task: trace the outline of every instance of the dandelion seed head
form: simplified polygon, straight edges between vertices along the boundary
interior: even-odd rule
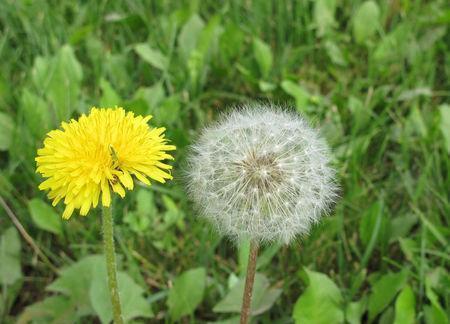
[[[111,190],[123,198],[126,193],[125,189],[132,190],[134,186],[134,177],[146,184],[150,184],[149,178],[163,183],[172,177],[170,173],[171,166],[162,162],[173,157],[165,152],[174,150],[175,146],[168,144],[164,136],[165,128],[150,128],[148,122],[152,117],[135,116],[132,112],[126,112],[121,108],[112,108],[104,109],[92,108],[88,116],[83,114],[78,120],[72,119],[69,123],[63,122],[60,129],[50,131],[45,139],[43,148],[38,150],[36,159],[37,165],[37,171],[46,179],[39,186],[39,190],[49,190],[48,197],[53,200],[54,206],[62,200],[66,206],[62,217],[68,219],[77,208],[81,215],[86,215],[91,208],[95,208],[99,204],[100,195],[102,205],[108,207],[111,202]],[[193,175],[196,181],[204,181],[204,174]]]
[[[241,108],[221,118],[217,123],[203,131],[196,144],[192,146],[187,174],[189,195],[198,207],[200,215],[211,221],[221,233],[237,240],[247,238],[263,242],[279,241],[288,243],[298,235],[306,234],[312,225],[320,219],[321,215],[327,212],[336,197],[335,171],[330,167],[330,156],[328,147],[315,129],[311,128],[305,120],[299,116],[276,107],[256,105]]]

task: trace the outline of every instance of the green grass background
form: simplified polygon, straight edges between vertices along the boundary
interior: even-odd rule
[[[34,156],[47,131],[59,126],[60,122],[89,111],[90,106],[110,107],[119,105],[138,114],[154,114],[153,124],[167,127],[167,135],[177,147],[173,182],[139,189],[114,203],[115,235],[124,292],[127,318],[136,323],[201,323],[219,321],[236,322],[240,303],[239,283],[245,270],[248,245],[244,241],[240,248],[213,232],[208,224],[198,219],[182,188],[181,169],[187,148],[203,126],[234,105],[253,101],[277,103],[295,108],[321,130],[331,146],[342,194],[332,215],[314,228],[310,236],[300,239],[290,246],[264,246],[258,267],[255,323],[447,323],[450,310],[449,242],[450,148],[450,9],[446,1],[395,0],[389,1],[326,0],[310,1],[87,1],[1,0],[0,11],[0,323],[90,323],[109,322],[110,312],[102,259],[100,211],[91,211],[86,218],[75,215],[67,222],[60,221],[62,206],[52,208],[44,193],[36,189],[41,179],[35,172]]]

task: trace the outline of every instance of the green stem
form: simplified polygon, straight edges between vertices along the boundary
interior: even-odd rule
[[[240,324],[245,324],[249,323],[250,318],[251,306],[252,294],[254,281],[256,270],[257,257],[259,248],[258,242],[252,240],[250,243],[250,250],[247,268],[247,271],[245,284],[242,307],[241,311]]]
[[[121,307],[120,303],[118,286],[117,282],[116,263],[113,234],[113,222],[112,215],[110,207],[103,207],[103,235],[104,251],[106,259],[107,274],[113,313],[114,323],[117,324],[122,324],[123,321],[121,313]]]

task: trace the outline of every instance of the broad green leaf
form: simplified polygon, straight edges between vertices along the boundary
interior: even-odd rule
[[[8,150],[11,144],[13,133],[14,127],[14,123],[12,117],[6,114],[7,113],[0,112],[0,151],[4,151]]]
[[[448,324],[449,320],[445,312],[442,308],[434,306],[435,305],[425,305],[424,308],[425,320],[426,324]]]
[[[310,96],[306,89],[304,88],[300,85],[289,80],[284,80],[281,84],[281,88],[288,94],[294,97],[296,104],[296,108],[299,112],[303,112],[305,111],[309,101]]]
[[[134,49],[139,56],[148,63],[150,64],[154,67],[159,69],[163,71],[167,68],[168,60],[159,50],[151,48],[149,44],[145,43],[139,43],[134,46]]]
[[[134,318],[140,317],[145,318],[149,318],[153,316],[150,304],[146,300],[143,296],[144,289],[134,282],[134,281],[128,274],[119,271],[117,275],[123,320],[127,322]],[[106,266],[104,262],[100,265],[92,269],[92,278],[89,293],[90,300],[93,308],[101,320],[102,323],[110,323],[113,317],[107,280]]]
[[[112,108],[116,106],[119,106],[121,102],[122,101],[120,97],[113,88],[112,86],[106,79],[102,78],[101,80],[100,78],[100,88],[102,92],[102,94],[100,100],[100,107],[108,107]]]
[[[161,102],[164,99],[165,95],[164,89],[161,83],[159,82],[150,87],[142,87],[138,89],[134,95],[135,100],[136,99],[141,99],[145,100],[150,110],[149,112],[153,113],[153,110],[157,108],[157,107]]]
[[[272,259],[278,252],[283,245],[279,243],[275,243],[270,245],[258,256],[256,268],[257,270],[265,267],[271,264]]]
[[[342,66],[347,66],[347,61],[338,45],[335,42],[328,40],[324,43],[324,47],[328,56],[334,64]]]
[[[361,240],[365,246],[368,246],[370,242],[374,239],[379,241],[379,240],[384,238],[386,233],[386,228],[387,222],[383,214],[382,201],[378,201],[367,207],[364,213],[361,218],[360,226],[359,231]],[[375,235],[375,238],[371,238]],[[378,229],[378,232],[375,231]]]
[[[4,231],[0,238],[0,283],[4,285],[11,285],[19,279],[22,278],[22,273],[20,260],[21,250],[21,243],[19,235],[17,231],[13,226]]]
[[[148,190],[142,188],[138,190],[136,197],[137,202],[137,206],[136,210],[132,212],[128,212],[124,221],[129,224],[131,229],[137,233],[141,233],[148,229],[149,225],[150,227],[151,220],[156,214],[156,207],[154,201],[154,197],[152,192]]]
[[[35,303],[26,307],[24,311],[20,315],[17,320],[17,324],[38,323],[69,323],[74,322],[74,318],[76,318],[75,309],[74,305],[70,301],[69,299],[61,295],[48,297],[41,301]]]
[[[168,97],[163,100],[162,101],[157,108],[151,110],[154,116],[156,122],[160,125],[164,126],[168,126],[172,125],[179,120],[180,116],[180,112],[181,108],[180,99],[176,94],[172,96]]]
[[[106,267],[105,259],[103,255],[90,255],[62,270],[58,279],[45,288],[50,291],[62,293],[67,299],[76,311],[76,317],[97,314],[101,319],[103,323],[108,323],[112,317],[111,312],[110,298],[108,293]],[[142,295],[144,290],[133,281],[126,273],[118,272],[118,277],[119,293],[121,297],[122,310],[124,319],[127,321],[136,317],[152,317],[151,307]]]
[[[425,313],[426,323],[429,324],[434,323],[432,324],[448,323],[448,321],[446,313],[439,301],[439,297],[436,293],[433,288],[437,287],[437,283],[440,272],[442,272],[441,268],[437,268],[431,272],[426,276],[425,281],[425,292],[426,296],[431,303],[431,306],[425,306]]]
[[[45,288],[46,290],[61,293],[68,297],[72,304],[76,305],[77,311],[77,316],[87,315],[88,314],[95,314],[90,302],[89,294],[92,277],[92,269],[104,267],[105,261],[103,255],[90,255],[65,268],[60,271],[58,279]]]
[[[317,36],[321,37],[328,33],[335,25],[335,21],[334,17],[336,8],[336,0],[316,0],[314,7],[314,22],[317,28]]]
[[[274,288],[270,288],[269,280],[262,274],[256,273],[255,277],[251,307],[251,315],[259,315],[270,309],[281,294],[281,289]],[[245,278],[241,278],[231,289],[225,297],[218,303],[214,306],[213,311],[220,313],[238,313],[241,311],[242,299],[245,283]]]
[[[414,261],[414,249],[415,251],[418,247],[417,242],[409,238],[399,238],[400,247],[405,256],[408,261]]]
[[[361,100],[353,96],[350,96],[347,104],[350,111],[353,119],[353,123],[352,128],[354,132],[356,132],[365,129],[369,122],[370,122],[371,114],[372,113],[369,108],[367,108]]]
[[[171,318],[176,321],[185,315],[192,314],[196,308],[201,302],[203,299],[206,277],[206,272],[204,268],[194,268],[183,273],[174,280],[173,285],[169,292],[167,303]]]
[[[28,208],[32,218],[34,222],[39,228],[50,232],[55,234],[62,235],[62,227],[61,218],[50,205],[49,205],[37,197],[28,202]]]
[[[166,211],[163,218],[164,220],[164,226],[166,229],[173,225],[177,224],[180,225],[179,221],[183,219],[184,216],[182,210],[180,210],[176,204],[169,196],[165,195],[163,195],[163,201]]]
[[[128,89],[129,85],[132,83],[130,74],[127,68],[127,64],[130,60],[123,53],[113,54],[108,53],[104,53],[102,60],[106,74],[107,79],[111,82],[113,88],[119,91],[123,91],[124,89]],[[129,107],[124,104],[124,107]]]
[[[268,82],[267,82],[263,80],[259,80],[258,83],[260,90],[264,92],[269,92],[274,90],[277,86],[278,85]]]
[[[346,318],[346,322],[350,324],[360,324],[363,315],[366,310],[367,304],[367,298],[365,298],[357,302],[352,302],[347,305],[345,313]]]
[[[444,105],[439,106],[440,118],[440,129],[444,138],[446,145],[447,153],[450,154],[450,105],[446,104],[442,104]]]
[[[373,58],[378,64],[394,62],[398,62],[398,60],[404,58],[408,52],[408,46],[410,41],[410,37],[411,29],[405,24],[399,24],[395,29],[384,37],[382,39],[377,45],[373,54]],[[380,67],[384,67],[381,64]]]
[[[372,285],[372,292],[369,298],[368,310],[369,312],[369,320],[372,320],[388,306],[398,293],[403,287],[406,282],[408,275],[408,270],[404,270],[396,273],[389,273],[384,275],[379,279]]]
[[[372,1],[364,1],[357,10],[353,18],[353,34],[355,39],[357,43],[362,44],[366,42],[376,31],[379,25],[380,13],[379,7],[376,2]]]
[[[395,320],[394,324],[415,324],[415,298],[414,293],[412,289],[409,285],[405,285],[405,286],[398,296],[396,300],[395,307]]]
[[[407,214],[393,218],[390,220],[389,231],[389,242],[393,242],[401,238],[406,237],[411,230],[418,221],[418,217],[412,213]]]
[[[22,92],[20,103],[20,108],[21,112],[24,117],[25,123],[28,128],[35,138],[41,140],[44,136],[51,128],[54,124],[54,120],[51,116],[48,103],[41,97],[36,95],[29,90],[25,88]]]
[[[342,307],[343,300],[340,290],[332,280],[326,275],[322,273],[311,271],[305,268],[306,281],[308,281],[308,286],[306,289],[296,302],[293,312],[293,317],[296,323],[303,324],[313,324],[344,323],[344,313]]]
[[[393,324],[393,323],[395,319],[394,307],[390,306],[392,307],[388,307],[381,315],[377,323],[378,324]]]
[[[67,120],[75,109],[78,103],[81,83],[83,75],[82,68],[75,55],[73,48],[69,45],[63,45],[54,57],[38,57],[35,61],[32,72],[33,80],[36,86],[46,97],[51,103],[58,119],[58,121]]]
[[[196,14],[188,20],[182,28],[178,38],[178,43],[179,49],[183,58],[187,61],[189,59],[191,52],[195,49],[200,35],[205,25],[202,19]]]
[[[259,69],[262,77],[267,78],[271,70],[273,62],[273,57],[272,52],[270,46],[260,39],[254,36],[253,41],[253,54],[258,64]]]

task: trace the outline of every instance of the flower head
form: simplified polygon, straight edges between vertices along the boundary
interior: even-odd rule
[[[125,189],[132,190],[134,186],[133,176],[146,184],[150,184],[149,178],[164,183],[166,179],[171,179],[170,170],[171,166],[162,162],[166,159],[173,159],[166,151],[174,150],[176,146],[168,145],[164,135],[165,128],[150,128],[147,123],[152,117],[135,116],[131,111],[127,113],[121,108],[112,108],[104,109],[92,108],[88,116],[83,114],[77,121],[73,119],[68,123],[63,122],[60,129],[50,131],[44,141],[44,147],[38,150],[36,159],[37,165],[37,170],[46,180],[40,184],[39,190],[49,190],[48,197],[53,200],[54,206],[63,199],[66,207],[62,218],[69,219],[75,209],[80,209],[80,215],[86,215],[91,207],[96,208],[101,194],[102,206],[109,206],[111,202],[111,189],[123,198],[125,194]]]
[[[275,107],[255,106],[242,108],[224,117],[216,124],[204,130],[197,143],[193,145],[187,174],[189,194],[200,210],[201,215],[214,223],[219,231],[236,239],[247,238],[259,241],[281,241],[287,243],[297,235],[307,233],[311,225],[319,220],[323,212],[327,211],[336,196],[335,172],[329,165],[330,158],[327,145],[320,137],[317,131],[308,126],[307,122],[295,114],[280,110]]]

